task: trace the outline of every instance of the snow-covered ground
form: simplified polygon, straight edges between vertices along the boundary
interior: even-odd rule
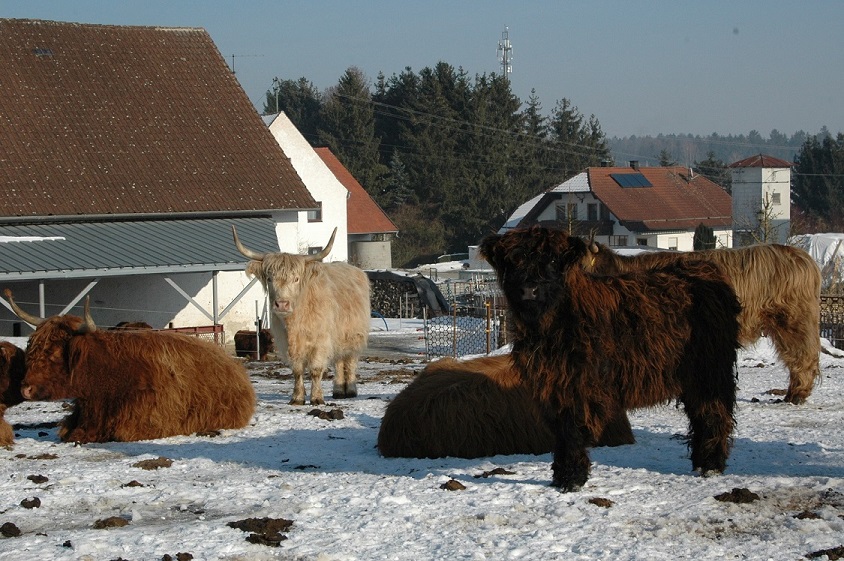
[[[187,436],[140,442],[76,446],[57,442],[55,423],[65,414],[61,403],[25,403],[8,410],[7,419],[18,427],[14,449],[0,449],[0,560],[51,560],[257,559],[320,560],[646,559],[650,560],[801,559],[815,552],[844,547],[844,359],[822,354],[822,380],[807,404],[799,407],[779,402],[768,390],[785,387],[786,375],[765,341],[740,353],[737,433],[726,474],[706,479],[693,474],[683,440],[687,421],[679,408],[665,406],[631,413],[636,445],[591,450],[592,476],[581,492],[565,494],[550,487],[550,456],[500,456],[478,459],[385,459],[374,448],[384,408],[423,365],[419,361],[373,360],[361,362],[360,396],[318,408],[326,412],[341,410],[344,418],[331,420],[308,414],[315,408],[288,406],[292,383],[288,370],[275,363],[254,364],[250,371],[260,400],[252,424],[241,430],[228,430],[217,436]],[[252,518],[293,521],[277,546],[247,542],[250,534],[226,524]],[[415,320],[373,320],[373,339],[405,335],[411,357],[425,346]],[[724,501],[715,498],[738,488],[759,496],[749,504]],[[118,521],[122,526],[94,529],[102,520]],[[442,488],[451,479],[461,483],[462,491]],[[142,469],[148,459],[161,468]]]

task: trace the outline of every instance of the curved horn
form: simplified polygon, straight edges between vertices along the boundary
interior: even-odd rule
[[[337,228],[335,227],[329,240],[327,245],[318,253],[310,256],[310,260],[322,261],[330,252],[332,248],[335,238],[337,232]]]
[[[75,332],[79,334],[84,333],[91,333],[97,331],[97,327],[91,315],[90,310],[90,297],[86,296],[84,307],[84,316],[83,314],[84,321],[83,325]]]
[[[235,245],[240,253],[246,257],[250,259],[258,261],[262,261],[266,254],[254,251],[247,248],[241,243],[237,234],[236,229],[234,225],[232,225],[232,231]]]
[[[11,290],[7,288],[3,291],[9,302],[12,310],[19,318],[36,327],[45,321],[45,319],[38,316],[31,315],[20,308],[13,300]]]

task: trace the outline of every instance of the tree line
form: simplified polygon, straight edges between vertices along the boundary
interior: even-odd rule
[[[729,164],[754,154],[764,153],[794,162],[792,198],[796,209],[791,212],[794,233],[828,230],[844,231],[844,141],[840,133],[834,138],[825,127],[816,136],[799,131],[790,137],[773,130],[767,139],[754,130],[747,135],[718,136],[666,135],[606,139],[596,115],[585,116],[566,98],[559,99],[547,113],[534,90],[524,103],[513,94],[507,77],[493,73],[471,76],[464,70],[441,62],[416,72],[409,67],[389,77],[380,72],[373,84],[357,67],[349,67],[336,84],[321,93],[308,78],[273,80],[273,87],[266,92],[264,114],[284,111],[312,146],[327,146],[395,222],[401,234],[393,243],[393,261],[396,266],[412,266],[446,253],[461,253],[489,233],[498,230],[517,207],[534,196],[592,166],[638,159],[641,165],[687,165],[730,191]]]
[[[512,91],[508,78],[493,73],[470,76],[464,71],[442,62],[414,73],[410,68],[388,77],[380,73],[373,85],[358,68],[349,68],[334,86],[321,93],[308,79],[274,79],[274,87],[266,92],[265,113],[284,111],[311,145],[328,147],[399,227],[400,236],[393,244],[393,262],[398,266],[408,266],[445,253],[464,252],[487,234],[497,230],[520,204],[588,167],[611,158],[598,118],[584,115],[566,98],[559,99],[547,115],[534,91],[524,104]]]

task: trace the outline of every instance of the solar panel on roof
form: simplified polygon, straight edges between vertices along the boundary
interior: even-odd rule
[[[616,173],[610,175],[615,182],[622,188],[629,188],[652,187],[652,185],[642,173]]]

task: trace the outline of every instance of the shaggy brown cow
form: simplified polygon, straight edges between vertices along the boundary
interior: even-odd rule
[[[245,368],[216,345],[186,335],[148,330],[126,331],[98,331],[90,315],[86,299],[84,320],[75,316],[56,316],[45,319],[30,315],[16,305],[7,289],[6,295],[15,313],[25,321],[37,326],[29,341],[26,353],[26,373],[20,390],[24,398],[32,400],[75,399],[72,412],[62,423],[59,432],[60,440],[77,442],[134,441],[219,429],[240,428],[250,422],[255,406],[255,394]]]
[[[154,329],[151,325],[147,323],[142,321],[132,322],[127,321],[123,321],[108,329],[113,330],[129,330],[150,329]]]
[[[613,276],[592,275],[583,270],[582,262],[588,250],[585,242],[561,231],[534,227],[486,237],[479,248],[495,270],[512,312],[513,362],[544,408],[544,417],[555,436],[552,484],[567,491],[579,489],[588,479],[590,464],[586,448],[601,431],[612,411],[651,406],[679,398],[690,421],[689,438],[692,466],[705,475],[724,471],[730,448],[733,428],[736,384],[733,370],[737,349],[739,303],[734,292],[717,265],[706,262],[687,262],[652,271]]]
[[[12,428],[4,418],[5,412],[7,408],[21,403],[24,399],[20,392],[21,385],[25,372],[25,352],[10,342],[2,341],[0,345],[0,446],[9,446],[13,444],[14,436]]]
[[[523,382],[509,354],[476,358],[464,361],[446,358],[430,363],[387,407],[379,429],[378,448],[384,457],[436,458],[445,456],[471,458],[504,454],[543,454],[553,451],[554,437],[543,421],[530,389]],[[635,442],[625,411],[620,411],[616,420],[610,422],[598,441],[597,446],[615,446]]]
[[[356,375],[358,356],[367,344],[370,322],[370,285],[367,275],[360,269],[343,262],[321,263],[331,250],[336,233],[335,229],[326,247],[316,255],[300,255],[284,253],[258,253],[242,245],[233,226],[234,242],[240,252],[251,260],[246,269],[247,274],[257,277],[268,292],[272,307],[270,327],[280,359],[290,365],[294,376],[294,389],[290,404],[301,405],[305,403],[304,371],[309,370],[311,374],[310,402],[315,405],[325,403],[321,386],[322,377],[332,361],[335,367],[333,386],[333,399],[357,397]]]
[[[236,356],[252,360],[256,360],[258,343],[260,343],[260,356],[257,360],[265,361],[269,353],[274,351],[273,337],[269,329],[260,329],[260,340],[256,331],[248,330],[240,330],[235,333],[234,338]]]
[[[789,371],[790,378],[785,401],[797,404],[805,402],[819,376],[820,337],[819,333],[821,274],[819,267],[807,252],[795,247],[780,245],[760,245],[731,249],[720,249],[690,252],[646,252],[633,256],[622,256],[602,245],[592,242],[586,264],[588,270],[609,274],[660,267],[679,261],[703,259],[717,263],[730,280],[742,306],[742,311],[739,316],[740,330],[739,340],[742,345],[752,344],[765,334],[770,337],[780,358]]]

